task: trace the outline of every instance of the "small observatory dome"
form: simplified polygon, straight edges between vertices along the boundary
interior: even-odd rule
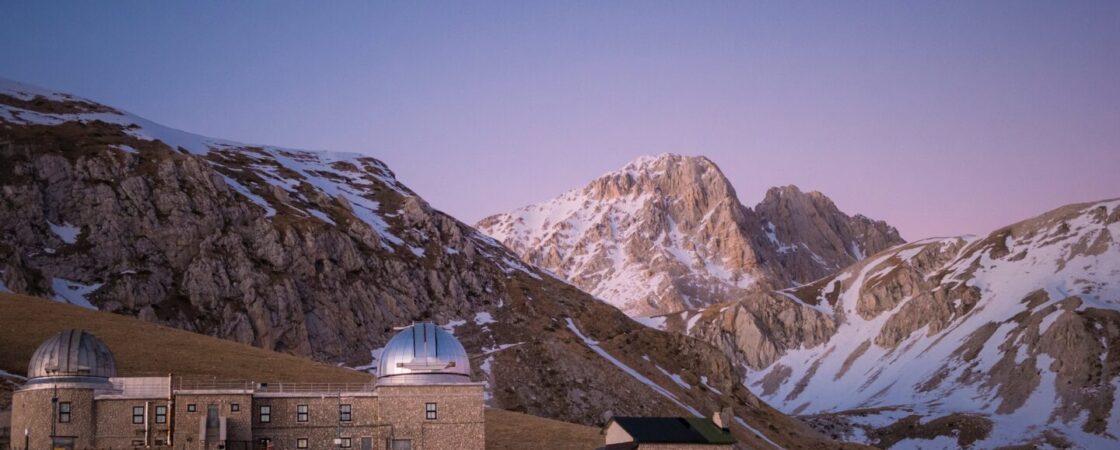
[[[469,358],[464,348],[454,336],[432,323],[417,323],[402,330],[388,341],[379,358],[378,384],[425,384],[469,382],[470,370]]]
[[[97,337],[85,331],[72,329],[63,331],[45,341],[33,354],[28,369],[28,384],[41,383],[76,382],[108,383],[108,378],[116,376],[115,360],[109,348]]]

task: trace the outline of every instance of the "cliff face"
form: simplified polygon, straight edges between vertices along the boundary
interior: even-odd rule
[[[767,247],[768,255],[776,262],[775,274],[787,285],[807,283],[833,273],[863,259],[867,256],[904,242],[895,229],[883,221],[873,220],[861,215],[850,216],[839,210],[827,196],[818,192],[803,193],[797,186],[790,186],[770,188],[764,198],[754,209],[764,224],[767,240],[776,245]]]
[[[470,352],[475,379],[486,383],[488,405],[585,424],[600,424],[610,415],[660,415],[705,414],[730,404],[740,419],[732,429],[746,445],[765,446],[771,440],[785,447],[813,447],[829,440],[762,403],[740,384],[742,373],[718,350],[697,340],[648,329],[575,288],[525,264],[499,243],[435,209],[399,182],[382,162],[365,156],[295,150],[243,144],[183,133],[89,100],[0,80],[0,243],[0,290],[41,296],[333,363],[369,364],[392,333],[390,327],[428,319],[453,330]]]
[[[158,143],[131,137],[121,125],[96,122],[82,124],[32,125],[6,131],[0,154],[8,171],[1,200],[7,219],[0,224],[4,280],[10,290],[69,299],[73,302],[272,349],[332,360],[360,361],[391,326],[420,319],[442,321],[495,307],[503,301],[499,281],[512,266],[501,265],[504,249],[491,244],[468,227],[436,212],[396,181],[385,166],[372,158],[338,156],[260,147],[224,147],[201,154],[185,154]]]
[[[793,186],[772,189],[755,210],[742,205],[726,177],[713,162],[703,157],[663,155],[642,158],[557,198],[484,219],[477,226],[518,253],[525,261],[549,270],[581,288],[632,315],[653,315],[700,307],[739,298],[751,292],[808,282],[845,267],[870,253],[903,242],[893,227],[858,216],[850,217],[838,210],[828,198],[817,192],[805,194]]]
[[[904,428],[927,439],[953,435],[957,445],[993,446],[1020,444],[1105,448],[1115,446],[1120,423],[1120,359],[1116,359],[1120,336],[1120,248],[1114,237],[1120,234],[1120,199],[1065,206],[1037,217],[996,230],[984,238],[929,239],[890,248],[835,274],[797,288],[761,293],[738,302],[651,319],[659,328],[704,338],[750,368],[746,381],[763,399],[791,414],[813,414],[817,424],[849,438],[884,446]],[[935,432],[908,422],[911,415],[925,422],[940,417],[940,431]]]

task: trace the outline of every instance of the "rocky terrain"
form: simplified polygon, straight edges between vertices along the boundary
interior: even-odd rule
[[[804,414],[819,429],[835,437],[885,447],[902,442],[927,448],[988,448],[1015,444],[1069,448],[1114,448],[1120,445],[1120,248],[1120,199],[1066,206],[995,231],[983,238],[966,237],[925,240],[892,247],[833,275],[799,287],[756,294],[747,299],[647,320],[651,325],[709,340],[749,368],[745,382],[763,399],[790,414]]]
[[[7,81],[0,81],[0,214],[0,291],[30,294],[327,362],[356,366],[370,363],[395,326],[418,320],[432,320],[454,330],[472,355],[475,379],[486,382],[490,406],[585,424],[601,424],[611,415],[705,414],[731,405],[737,418],[731,430],[749,448],[814,448],[836,444],[761,402],[740,383],[743,371],[717,349],[701,341],[643,327],[616,310],[543,271],[523,264],[512,251],[468,226],[436,210],[398,181],[385,165],[371,157],[242,144],[179,132],[94,101]]]
[[[524,261],[550,271],[586,291],[637,317],[702,307],[739,298],[749,292],[788,287],[820,278],[874,253],[903,242],[896,230],[883,222],[842,213],[827,197],[817,192],[803,193],[795,186],[772,188],[755,208],[743,207],[729,181],[715,164],[706,158],[666,154],[654,157],[644,157],[554,199],[483,219],[476,227],[517,252]]]

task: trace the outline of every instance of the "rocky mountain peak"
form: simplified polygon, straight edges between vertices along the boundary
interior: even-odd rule
[[[629,163],[621,169],[605,174],[588,184],[582,191],[587,197],[599,200],[610,200],[628,196],[650,195],[679,200],[699,208],[725,200],[735,198],[735,192],[730,182],[713,162],[706,157],[671,154],[640,157]]]
[[[762,221],[767,238],[775,251],[772,256],[779,260],[784,269],[782,273],[791,274],[788,280],[797,283],[805,283],[829,274],[862,259],[866,256],[904,242],[896,229],[882,221],[871,220],[860,214],[850,216],[839,209],[829,197],[817,191],[804,192],[795,185],[770,188],[764,198],[754,209]]]
[[[640,157],[618,170],[603,175],[581,189],[572,190],[555,199],[486,218],[477,227],[515,250],[529,263],[549,269],[570,282],[634,315],[657,314],[726,301],[760,286],[783,287],[817,278],[857,260],[852,254],[886,248],[880,241],[866,241],[862,236],[879,236],[864,230],[870,227],[840,212],[828,198],[818,193],[802,193],[795,185],[772,189],[762,204],[771,214],[768,220],[742,204],[730,182],[715,163],[706,157],[667,154]],[[896,245],[901,239],[889,235],[883,240]]]

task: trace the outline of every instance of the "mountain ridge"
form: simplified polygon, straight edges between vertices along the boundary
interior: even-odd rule
[[[396,325],[416,320],[435,321],[454,333],[477,361],[471,377],[485,384],[487,405],[582,424],[600,425],[610,414],[655,415],[705,414],[730,405],[738,418],[731,430],[744,445],[801,448],[830,445],[830,440],[762,403],[738,382],[741,373],[720,351],[700,341],[642,327],[615,310],[541,270],[526,265],[501,244],[437,210],[394,178],[387,166],[372,157],[242,144],[178,131],[79,97],[0,80],[0,209],[7,219],[0,223],[0,290],[31,294],[336,364],[369,365]]]
[[[820,192],[803,193],[794,186],[769,189],[766,198],[753,208],[742,205],[731,183],[714,162],[704,156],[661,155],[641,157],[555,199],[481,219],[476,226],[517,252],[527,262],[546,269],[633,315],[659,314],[721,302],[753,290],[787,286],[810,281],[858,260],[868,250],[878,250],[903,241],[896,231],[884,222],[847,216]]]
[[[652,321],[655,326],[709,340],[749,368],[746,382],[764,398],[790,414],[812,414],[815,422],[838,436],[875,445],[885,445],[876,433],[916,417],[922,422],[957,416],[948,423],[989,429],[968,443],[982,447],[1021,444],[1100,448],[1115,445],[1120,422],[1120,368],[1115,357],[1120,344],[1120,258],[1120,198],[1067,205],[995,230],[984,237],[932,238],[892,247],[841,271],[806,285]]]

